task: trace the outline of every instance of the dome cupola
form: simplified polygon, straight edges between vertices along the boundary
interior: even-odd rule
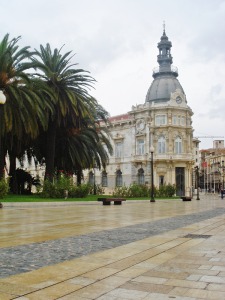
[[[163,34],[158,45],[159,53],[157,57],[157,61],[160,67],[154,69],[152,75],[154,79],[147,93],[146,98],[146,102],[155,102],[159,103],[163,102],[167,102],[170,100],[171,94],[175,92],[178,88],[183,93],[184,93],[183,89],[180,83],[177,78],[178,76],[178,69],[172,65],[173,59],[171,54],[171,50],[172,44],[169,40],[166,34],[165,29],[165,23],[163,26]]]

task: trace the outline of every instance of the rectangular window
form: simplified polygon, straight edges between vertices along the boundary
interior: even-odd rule
[[[159,142],[158,145],[158,153],[162,154],[165,153],[165,143],[163,142]]]
[[[173,116],[173,125],[176,125],[177,123],[177,116]]]
[[[159,125],[157,126],[162,125],[166,125],[167,122],[166,115],[157,115],[155,121],[156,125]]]
[[[175,153],[177,154],[181,154],[182,152],[182,143],[181,139],[176,139],[175,144]]]
[[[115,147],[115,157],[118,158],[122,157],[122,142],[116,142]]]
[[[160,137],[158,141],[158,153],[161,154],[165,153],[166,151],[166,142],[164,137]]]
[[[145,153],[145,147],[144,140],[143,139],[139,139],[138,141],[137,139],[137,155],[144,155]]]
[[[177,125],[180,126],[178,125],[184,126],[185,124],[185,117],[183,116],[175,116],[177,115],[173,116],[173,125]]]
[[[181,125],[184,126],[185,124],[185,117],[182,116],[181,121]]]

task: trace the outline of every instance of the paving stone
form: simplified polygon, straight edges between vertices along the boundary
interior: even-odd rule
[[[16,274],[27,272],[38,269],[45,266],[49,266],[100,251],[117,247],[156,235],[162,234],[172,230],[216,217],[225,214],[225,208],[216,208],[201,212],[161,219],[155,221],[132,225],[109,230],[105,230],[88,234],[57,239],[44,242],[35,243],[0,249],[0,278],[7,277]],[[195,243],[195,241],[190,241],[190,243]]]

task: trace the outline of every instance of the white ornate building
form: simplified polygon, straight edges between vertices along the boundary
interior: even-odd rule
[[[172,66],[172,62],[171,49],[172,45],[167,36],[164,28],[162,37],[158,45],[159,53],[157,57],[159,67],[153,71],[153,80],[148,91],[144,104],[133,106],[131,110],[127,114],[111,117],[109,128],[111,135],[111,141],[115,152],[110,156],[108,164],[105,170],[93,170],[86,174],[86,180],[98,184],[102,184],[108,192],[117,186],[128,185],[132,183],[146,184],[150,184],[151,180],[151,159],[150,146],[154,147],[153,161],[154,179],[154,185],[157,187],[162,184],[175,184],[177,189],[177,195],[190,195],[193,184],[193,167],[198,161],[198,149],[199,141],[193,138],[192,117],[193,113],[187,102],[186,96],[182,87],[178,79],[178,69]]]

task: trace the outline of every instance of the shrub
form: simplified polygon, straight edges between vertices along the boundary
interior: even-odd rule
[[[141,184],[143,185],[133,184],[129,186],[129,197],[133,197],[131,198],[138,197],[145,197],[149,195],[149,191],[147,185]]]
[[[160,185],[159,189],[157,189],[155,190],[156,194],[154,194],[158,197],[172,197],[174,196],[176,192],[176,188],[175,185],[167,184],[168,185],[163,184],[165,185]]]
[[[173,197],[176,193],[176,186],[174,185],[168,184],[166,187],[166,193],[168,197]]]
[[[44,181],[43,188],[43,189],[40,195],[41,197],[46,198],[56,198],[56,188],[54,184],[47,179]]]
[[[160,185],[158,191],[157,196],[159,197],[163,197],[167,196],[166,185]]]
[[[74,186],[70,188],[68,196],[72,198],[82,198],[86,197],[89,193],[89,188],[90,188],[88,184],[81,184],[83,185],[75,186]]]
[[[149,190],[147,186],[148,185],[144,185],[132,184],[129,187],[125,186],[120,187],[116,187],[113,192],[113,196],[116,197],[123,197],[130,198],[141,197],[145,197],[149,195]]]
[[[120,187],[116,187],[113,192],[113,196],[116,197],[129,197],[128,194],[129,196],[129,192],[128,187],[124,186]]]
[[[45,180],[43,185],[43,189],[40,195],[41,197],[46,198],[64,198],[68,196],[68,197],[73,198],[83,198],[87,196],[91,187],[87,184],[83,184],[76,187],[73,183],[73,179],[72,177],[61,172],[56,176],[55,175],[53,182],[52,182],[47,179]]]
[[[104,194],[105,190],[104,191],[104,186],[103,188],[100,184],[96,184],[95,186],[96,190],[96,195],[100,195]],[[89,184],[89,192],[90,194],[94,194],[94,186]]]
[[[151,188],[150,188],[146,185],[131,184],[129,187],[124,186],[120,187],[116,187],[113,192],[113,196],[116,197],[132,198],[139,197],[150,197],[151,193]],[[175,185],[167,184],[169,185],[161,185],[158,190],[154,185],[154,196],[157,197],[171,197],[175,195],[176,189]]]
[[[41,194],[41,197],[46,198],[65,198],[65,191],[69,191],[73,186],[72,177],[67,175],[62,172],[60,172],[54,177],[53,182],[52,182],[47,179],[44,182],[43,186],[43,190]]]
[[[7,177],[7,179],[3,178],[0,180],[0,199],[2,199],[8,194],[9,188],[9,181]]]

